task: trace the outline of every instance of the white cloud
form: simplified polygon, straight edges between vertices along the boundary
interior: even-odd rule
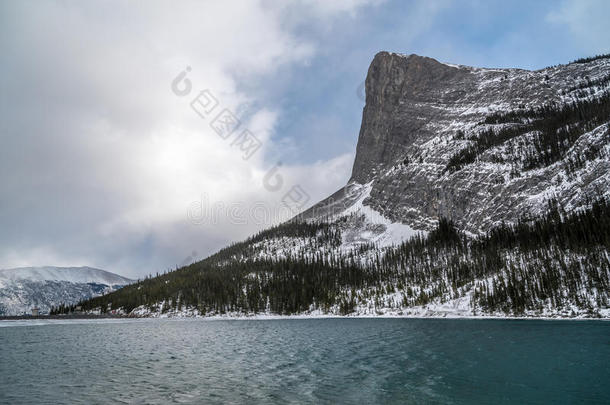
[[[378,5],[384,2],[386,0],[335,0],[331,1],[325,0],[301,0],[300,3],[302,6],[306,7],[319,16],[324,18],[332,17],[338,13],[343,14],[347,13],[349,15],[353,17],[362,7],[372,5]]]
[[[550,23],[565,24],[582,49],[592,52],[610,52],[610,26],[608,23],[608,16],[610,16],[610,3],[606,0],[566,0],[561,3],[558,9],[548,14],[547,19]]]
[[[207,194],[211,203],[254,202],[277,204],[290,184],[301,184],[314,201],[324,197],[347,180],[352,159],[348,155],[307,166],[282,168],[286,189],[273,194],[263,189],[262,178],[272,163],[264,161],[266,151],[274,149],[272,136],[280,111],[250,110],[251,96],[239,90],[239,80],[254,80],[283,66],[305,63],[316,51],[316,45],[294,35],[281,19],[282,14],[265,2],[246,1],[240,2],[186,2],[3,3],[0,48],[7,58],[0,70],[2,130],[0,134],[0,177],[3,209],[0,214],[0,266],[58,264],[89,264],[134,277],[163,268],[195,250],[202,255],[261,228],[262,224],[237,225],[222,220],[213,227],[193,226],[186,215],[189,204]],[[241,114],[243,125],[263,141],[263,148],[247,161],[231,142],[220,138],[209,126],[210,116],[203,120],[188,106],[197,91],[209,88],[220,102],[219,106]],[[192,94],[182,98],[171,93],[170,82],[186,65],[191,67]],[[356,10],[360,2],[329,7],[325,1],[309,4],[326,18]]]

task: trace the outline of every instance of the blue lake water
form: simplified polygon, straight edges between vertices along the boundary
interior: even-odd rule
[[[150,320],[48,322],[35,326],[36,322],[0,322],[0,403],[14,404],[111,403],[316,403],[610,403],[610,322],[596,321],[385,319],[238,320],[226,321],[192,320]]]

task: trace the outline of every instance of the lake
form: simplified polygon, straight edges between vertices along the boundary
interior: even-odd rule
[[[610,322],[596,321],[394,319],[328,319],[237,320],[166,319],[39,321],[0,321],[0,402],[13,404],[114,403],[164,404],[169,403],[365,403],[610,403]]]

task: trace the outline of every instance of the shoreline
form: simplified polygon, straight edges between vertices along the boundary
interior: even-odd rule
[[[436,314],[424,315],[420,314],[398,315],[344,315],[322,314],[304,314],[286,315],[268,314],[246,315],[187,315],[175,314],[156,316],[112,315],[101,315],[80,314],[76,315],[52,315],[26,316],[22,315],[16,316],[0,316],[0,321],[34,321],[47,320],[51,321],[90,320],[105,320],[109,319],[118,320],[156,319],[167,320],[238,321],[255,320],[259,321],[272,320],[305,320],[328,319],[415,319],[478,320],[533,320],[556,321],[610,321],[610,317],[584,317],[518,316],[472,315]]]
[[[115,319],[130,318],[129,316],[111,315],[105,315],[79,314],[73,315],[36,315],[38,316],[26,315],[0,316],[0,321],[21,320],[53,320],[58,319],[62,320],[79,319]]]

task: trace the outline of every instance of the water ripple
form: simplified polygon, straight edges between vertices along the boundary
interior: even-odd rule
[[[46,404],[79,403],[155,404],[246,403],[520,403],[610,402],[610,368],[609,322],[593,322],[383,319],[321,319],[316,320],[222,321],[182,320],[147,320],[104,322],[75,322],[45,323],[43,327],[32,328],[26,323],[0,328],[0,403],[35,403]]]

